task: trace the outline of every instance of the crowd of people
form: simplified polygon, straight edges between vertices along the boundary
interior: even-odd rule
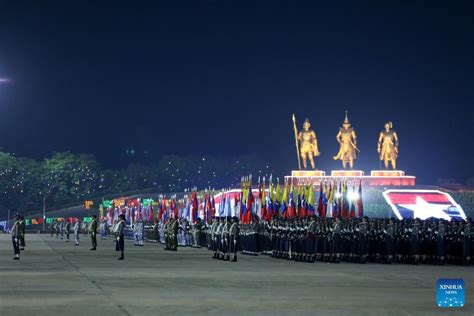
[[[178,246],[206,247],[213,252],[212,258],[227,261],[237,262],[237,252],[247,255],[266,255],[274,258],[311,263],[317,261],[333,263],[345,262],[360,263],[370,263],[443,264],[472,265],[471,255],[474,250],[474,232],[470,217],[464,221],[448,221],[441,219],[404,219],[400,220],[392,218],[323,218],[315,216],[288,219],[275,217],[265,222],[255,215],[248,224],[239,224],[239,217],[214,217],[207,223],[198,218],[192,225],[187,219],[169,218],[163,221],[156,220],[152,226],[143,221],[127,224],[123,213],[114,224],[109,226],[106,221],[99,223],[95,214],[90,223],[84,224],[78,218],[74,223],[57,220],[50,227],[51,235],[69,241],[70,231],[75,235],[75,245],[79,245],[80,233],[84,232],[90,235],[93,252],[97,247],[97,235],[99,230],[103,239],[110,235],[116,239],[116,250],[120,252],[120,260],[124,260],[124,239],[134,239],[134,246],[143,246],[145,240],[165,244],[165,250],[177,251]],[[19,260],[20,252],[25,246],[25,219],[17,214],[12,229],[12,237],[15,259]]]
[[[307,218],[285,219],[278,218],[265,222],[260,222],[257,217],[249,225],[242,225],[240,236],[243,254],[262,254],[277,258],[297,261],[312,262],[318,261],[336,263],[343,262],[364,263],[368,262],[389,264],[393,262],[415,264],[423,263],[430,264],[471,264],[471,254],[474,249],[474,233],[470,218],[463,222],[455,221],[448,222],[442,219],[431,219],[425,220],[415,219],[371,218],[365,217],[361,219],[320,218],[314,216]]]

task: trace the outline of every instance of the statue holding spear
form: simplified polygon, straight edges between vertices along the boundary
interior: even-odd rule
[[[295,141],[298,159],[298,166],[301,170],[301,161],[302,159],[304,169],[307,169],[307,159],[309,159],[312,169],[315,169],[314,156],[319,156],[320,154],[317,141],[316,134],[313,130],[310,129],[311,125],[307,118],[303,124],[303,130],[298,133],[296,123],[295,115],[293,114],[292,118],[293,120],[293,125],[295,136]]]

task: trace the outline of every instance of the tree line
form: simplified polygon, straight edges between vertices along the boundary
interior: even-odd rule
[[[267,163],[255,155],[249,155],[237,157],[185,156],[167,155],[153,163],[147,164],[134,163],[123,169],[116,170],[104,168],[92,154],[76,154],[69,152],[54,152],[52,156],[41,161],[27,158],[20,158],[8,153],[0,152],[0,214],[3,218],[7,211],[28,213],[42,209],[44,199],[49,209],[56,208],[66,205],[81,204],[85,200],[107,195],[146,189],[161,193],[174,192],[181,192],[191,187],[218,189],[239,184],[241,175],[267,176],[274,171]]]

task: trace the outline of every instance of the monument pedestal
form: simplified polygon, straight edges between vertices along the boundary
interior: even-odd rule
[[[332,170],[331,172],[331,176],[334,177],[360,177],[364,176],[364,172],[360,170]]]
[[[371,172],[371,176],[376,177],[401,177],[405,176],[405,172],[400,170],[372,170]]]
[[[415,186],[416,178],[415,176],[407,176],[404,171],[398,170],[372,170],[370,176],[365,176],[363,171],[359,170],[332,170],[330,176],[326,176],[325,172],[321,170],[293,170],[290,176],[285,176],[285,181],[294,185],[318,185],[322,182],[331,181],[340,181],[345,178],[357,181],[361,181],[364,185],[373,186]]]
[[[320,177],[325,176],[325,171],[317,170],[293,170],[291,174],[292,177],[301,177],[305,178],[316,177]]]

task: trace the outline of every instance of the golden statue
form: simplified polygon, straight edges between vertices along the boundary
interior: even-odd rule
[[[398,156],[398,143],[399,145],[398,137],[395,131],[393,130],[393,126],[392,122],[387,122],[384,126],[385,130],[380,132],[378,142],[378,146],[377,150],[380,155],[380,160],[384,161],[384,165],[387,170],[388,168],[388,163],[391,162],[392,167],[395,171],[396,167],[396,160]]]
[[[300,155],[303,162],[304,169],[307,169],[307,159],[309,159],[312,169],[315,169],[314,156],[319,156],[320,154],[317,141],[316,134],[313,130],[310,129],[311,125],[307,118],[303,124],[303,130],[298,133],[297,131],[295,117],[293,113],[293,119],[295,136],[295,140],[297,149],[298,159],[299,168],[301,169],[300,160]]]
[[[356,158],[356,150],[359,150],[356,146],[357,142],[356,138],[356,134],[350,123],[348,119],[347,112],[346,112],[345,119],[336,137],[337,140],[340,145],[340,149],[336,156],[333,156],[334,160],[341,160],[344,169],[346,169],[347,163],[349,163],[350,168],[353,169],[353,163]]]

